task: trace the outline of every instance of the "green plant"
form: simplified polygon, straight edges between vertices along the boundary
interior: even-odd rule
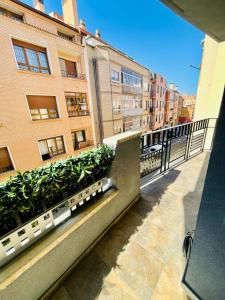
[[[8,220],[10,229],[16,221],[17,225],[27,221],[36,215],[53,206],[62,200],[70,196],[101,178],[105,176],[107,170],[113,159],[113,153],[112,149],[105,145],[101,146],[83,153],[78,156],[69,158],[65,160],[56,162],[44,167],[22,173],[18,172],[16,176],[12,177],[6,182],[0,185],[0,236],[5,233],[5,228],[3,233],[1,229],[6,226],[2,224],[3,219],[5,224]]]

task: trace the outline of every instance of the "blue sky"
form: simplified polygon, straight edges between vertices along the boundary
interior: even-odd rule
[[[196,93],[199,75],[199,71],[189,67],[190,64],[199,67],[201,62],[202,51],[200,43],[204,36],[204,34],[176,15],[166,7],[158,0],[140,0],[136,1],[124,0],[110,0],[106,1],[100,0],[78,0],[78,6],[79,18],[85,19],[88,30],[94,33],[96,28],[100,29],[103,39],[130,56],[153,71],[157,72],[166,77],[167,81],[177,84],[181,92],[192,94]],[[54,10],[61,13],[61,0],[45,0],[46,12]],[[24,0],[24,2],[31,5],[33,0]]]

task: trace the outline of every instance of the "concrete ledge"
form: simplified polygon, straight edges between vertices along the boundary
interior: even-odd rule
[[[66,275],[68,272],[107,231],[118,218],[138,199],[140,191],[140,164],[139,160],[140,144],[140,133],[134,132],[119,135],[105,141],[108,144],[114,145],[115,153],[115,158],[108,175],[113,181],[116,187],[113,191],[109,191],[103,196],[97,202],[90,206],[80,214],[72,218],[21,254],[5,267],[1,269],[0,280],[0,299],[9,300],[15,300],[38,299],[51,287]]]

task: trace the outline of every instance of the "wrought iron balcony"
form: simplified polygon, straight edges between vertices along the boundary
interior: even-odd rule
[[[216,119],[211,118],[197,121],[160,130],[146,134],[141,137],[141,178],[149,174],[150,177],[164,173],[176,165],[184,162],[204,151],[205,143],[209,129],[215,129],[216,123]]]
[[[84,80],[86,79],[86,75],[82,73],[74,73],[63,70],[61,70],[61,74],[63,77],[72,78]]]
[[[87,110],[74,111],[76,110],[73,111],[71,110],[69,111],[68,112],[68,116],[71,117],[87,116],[89,115],[89,111]]]

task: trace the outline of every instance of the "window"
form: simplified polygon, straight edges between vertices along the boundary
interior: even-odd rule
[[[124,118],[123,125],[123,131],[136,130],[142,129],[141,128],[141,126],[142,122],[141,117],[137,116],[133,117],[128,117]]]
[[[61,58],[59,59],[60,63],[61,73],[63,77],[76,78],[77,78],[77,67],[75,62],[66,60]]]
[[[159,93],[159,85],[157,85],[157,93]]]
[[[132,71],[125,69],[124,68],[121,74],[122,75],[123,91],[123,92],[128,93],[142,93],[142,76]]]
[[[120,72],[113,70],[111,72],[111,78],[112,82],[120,82]]]
[[[0,15],[4,15],[8,17],[17,21],[23,22],[23,15],[20,15],[13,12],[9,11],[8,10],[1,7],[0,8]]]
[[[144,82],[143,84],[144,88],[144,91],[148,92],[149,90],[149,83],[148,82]]]
[[[59,118],[57,106],[55,97],[53,96],[27,96],[27,99],[30,111],[32,118],[34,121],[46,119],[52,119]]]
[[[67,108],[69,116],[70,117],[81,116],[85,116],[89,115],[88,107],[87,102],[87,95],[84,93],[73,93],[68,92],[66,93],[65,93]]]
[[[122,132],[121,126],[119,125],[115,125],[114,128],[114,134],[118,134]]]
[[[71,133],[72,135],[72,137],[74,149],[75,150],[82,148],[82,144],[82,143],[86,142],[86,139],[85,130],[78,130],[80,131],[75,131]],[[83,144],[85,147],[86,145],[85,143],[85,145]]]
[[[65,153],[65,148],[63,138],[62,136],[58,136],[60,137],[56,137],[38,141],[40,151],[43,161],[47,160],[55,156]]]
[[[14,169],[8,150],[7,147],[2,147],[4,148],[0,148],[0,174],[11,170],[15,170]]]
[[[120,100],[113,100],[113,112],[116,113],[120,113],[121,109]]]
[[[47,54],[46,53],[46,49],[33,45],[22,42],[21,41],[13,40],[13,45],[16,58],[19,69],[24,70],[28,70],[34,72],[46,74],[50,74],[50,70],[48,62]]]
[[[59,31],[58,32],[58,36],[66,40],[73,41],[74,39],[74,37],[72,36]]]
[[[143,104],[142,98],[140,96],[126,95],[124,99],[123,100],[122,104],[122,108],[126,110],[128,109],[128,110],[136,108],[142,108]]]

